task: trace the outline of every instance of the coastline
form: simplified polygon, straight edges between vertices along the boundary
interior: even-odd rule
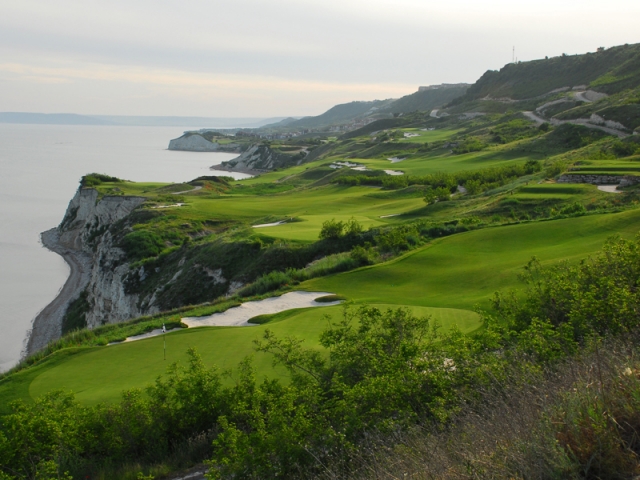
[[[40,311],[33,321],[31,330],[27,334],[28,338],[23,356],[28,356],[43,348],[50,342],[60,338],[63,317],[70,302],[76,299],[89,282],[91,269],[91,260],[90,256],[81,251],[69,249],[60,243],[60,237],[57,227],[41,233],[42,245],[51,251],[60,255],[70,267],[69,276],[55,298],[45,307]]]
[[[209,167],[210,170],[220,171],[227,172],[234,172],[241,173],[254,176],[257,176],[261,174],[269,172],[271,170],[258,170],[238,168],[227,168],[222,164],[218,164]]]

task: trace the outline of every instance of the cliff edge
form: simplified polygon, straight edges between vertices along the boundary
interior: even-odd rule
[[[62,256],[70,268],[70,275],[55,299],[40,312],[34,320],[27,344],[25,354],[30,355],[45,347],[49,342],[57,339],[61,336],[63,319],[70,303],[79,297],[82,292],[86,290],[88,294],[88,301],[92,307],[86,315],[87,327],[92,328],[114,320],[119,321],[139,315],[135,299],[125,295],[121,277],[128,272],[128,264],[122,264],[123,251],[116,246],[109,231],[111,226],[128,215],[145,201],[145,197],[125,196],[105,196],[100,198],[96,189],[80,187],[70,202],[63,219],[59,226],[41,234],[43,246]]]

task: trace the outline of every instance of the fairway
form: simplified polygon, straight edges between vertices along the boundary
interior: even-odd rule
[[[9,385],[0,383],[0,402],[4,405],[16,398],[35,398],[51,390],[61,389],[73,391],[79,400],[89,405],[104,401],[116,401],[123,390],[143,387],[150,384],[166,370],[167,366],[176,361],[187,364],[187,348],[195,347],[207,365],[215,365],[222,369],[234,368],[245,356],[254,355],[258,378],[266,376],[287,379],[286,371],[281,367],[273,369],[271,355],[254,352],[253,341],[260,338],[265,330],[269,329],[279,336],[296,336],[305,339],[305,345],[320,349],[319,340],[320,333],[328,326],[327,314],[335,321],[341,319],[343,306],[293,310],[280,313],[268,324],[251,327],[205,327],[188,329],[166,335],[167,361],[163,360],[163,337],[158,337],[112,346],[79,349],[59,352],[41,366],[20,372]],[[479,316],[473,311],[409,306],[415,316],[429,316],[446,331],[455,325],[467,334],[480,326]],[[375,304],[379,309],[397,308],[397,305]],[[226,381],[233,382],[233,376]]]
[[[314,279],[301,285],[307,290],[330,291],[343,295],[360,303],[379,302],[470,309],[479,304],[485,308],[489,306],[488,298],[497,290],[519,286],[517,275],[532,256],[537,256],[542,262],[555,262],[563,259],[578,260],[600,249],[607,238],[616,233],[631,239],[640,231],[640,212],[636,210],[617,214],[596,215],[484,229],[456,235],[438,240],[429,245],[386,264],[366,268],[333,276]]]
[[[640,211],[630,211],[616,214],[597,215],[484,229],[443,238],[390,262],[337,275],[315,279],[299,285],[303,290],[323,290],[342,294],[357,304],[372,304],[385,308],[393,306],[410,306],[415,315],[429,315],[446,329],[455,324],[464,332],[471,332],[480,326],[478,316],[471,310],[478,304],[488,308],[488,298],[497,290],[518,286],[517,274],[532,256],[536,255],[544,262],[554,262],[562,259],[579,260],[600,249],[607,238],[616,233],[631,238],[640,230]],[[53,389],[62,388],[74,391],[82,402],[116,401],[122,390],[149,385],[173,361],[186,361],[186,349],[196,347],[206,363],[224,369],[233,368],[246,356],[253,355],[259,377],[287,378],[282,368],[273,369],[270,356],[254,352],[253,343],[268,328],[279,336],[293,335],[305,339],[306,345],[319,349],[319,335],[327,326],[326,313],[336,319],[340,317],[342,306],[287,311],[279,314],[268,324],[252,327],[214,327],[192,328],[167,335],[167,361],[162,360],[163,338],[159,337],[118,345],[59,352],[41,366],[23,371],[7,386],[0,384],[0,401],[5,403],[14,398],[33,398]]]
[[[259,219],[274,216],[278,218],[297,218],[302,221],[285,224],[275,227],[260,228],[257,233],[280,238],[310,241],[317,240],[323,222],[335,218],[345,221],[353,217],[366,227],[382,225],[386,221],[380,216],[402,213],[424,206],[422,198],[377,198],[369,195],[380,189],[368,187],[353,187],[332,185],[328,186],[275,195],[261,196],[226,196],[210,198],[188,197],[189,206],[177,210],[189,215],[199,215],[203,218],[236,219],[243,219],[255,222]]]
[[[386,158],[361,158],[353,157],[348,160],[355,163],[363,164],[371,169],[382,170],[390,169],[402,171],[408,175],[424,175],[443,172],[453,173],[463,171],[469,171],[501,166],[513,163],[523,163],[528,160],[539,160],[543,158],[540,154],[523,154],[508,150],[502,147],[493,147],[485,151],[462,154],[458,155],[451,153],[450,149],[439,149],[425,154],[419,153],[414,154],[399,162],[393,163]]]

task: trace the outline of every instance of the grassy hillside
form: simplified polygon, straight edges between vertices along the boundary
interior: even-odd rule
[[[612,94],[638,85],[640,78],[640,44],[611,47],[603,51],[578,55],[565,55],[553,58],[508,64],[499,71],[488,71],[473,85],[467,90],[466,94],[452,101],[455,105],[487,97],[498,98],[508,97],[517,100],[524,100],[547,94],[556,89],[586,85],[597,91]]]
[[[312,291],[329,291],[343,294],[356,304],[367,304],[387,308],[407,305],[416,315],[429,315],[446,330],[456,325],[464,332],[472,332],[480,326],[473,310],[476,304],[486,308],[493,292],[517,285],[518,275],[524,265],[534,255],[547,264],[566,259],[574,261],[599,250],[609,236],[616,234],[632,239],[640,230],[640,211],[633,211],[609,215],[598,215],[485,229],[439,240],[390,262],[300,284],[300,288]],[[324,315],[331,315],[335,321],[341,316],[341,307],[323,307],[283,312],[266,324],[253,327],[209,327],[190,329],[167,335],[167,361],[163,360],[163,339],[158,337],[120,345],[62,350],[35,367],[21,372],[0,382],[0,404],[6,405],[15,398],[30,400],[58,387],[74,391],[80,401],[91,404],[101,401],[116,401],[122,390],[152,383],[172,361],[186,361],[187,348],[196,346],[206,364],[233,369],[245,356],[254,354],[258,375],[285,379],[285,370],[271,367],[271,356],[253,352],[253,340],[259,339],[267,328],[280,336],[295,336],[305,339],[305,345],[319,349],[318,336],[327,324]]]
[[[162,313],[90,331],[81,328],[83,311],[92,308],[89,289],[70,313],[69,334],[0,380],[0,446],[13,449],[15,430],[2,426],[12,400],[24,400],[22,423],[48,409],[81,411],[91,440],[116,427],[113,444],[75,457],[72,471],[99,478],[136,478],[140,472],[167,474],[166,454],[182,469],[214,456],[221,478],[237,478],[238,471],[272,479],[284,464],[291,479],[300,469],[325,457],[351,472],[341,461],[347,451],[358,451],[373,430],[395,445],[385,432],[405,432],[425,421],[440,431],[467,405],[475,405],[492,388],[521,388],[515,370],[535,375],[593,347],[592,340],[639,325],[637,285],[640,245],[617,243],[596,259],[590,259],[612,235],[630,239],[640,233],[640,141],[631,131],[638,126],[639,44],[587,54],[519,63],[485,75],[458,98],[466,87],[422,91],[393,102],[355,102],[337,106],[318,117],[284,122],[269,140],[243,131],[243,141],[306,161],[294,166],[279,165],[253,178],[237,181],[221,173],[178,184],[134,183],[103,175],[87,175],[80,184],[100,194],[145,196],[143,206],[107,229],[89,227],[88,244],[95,249],[105,234],[123,253],[118,265],[127,271],[121,288],[141,305],[154,305]],[[331,292],[352,308],[408,309],[389,314],[366,309],[329,330],[327,316],[341,321],[344,306],[320,306],[260,316],[256,326],[183,328],[163,337],[106,345],[166,325],[179,327],[181,317],[208,315],[294,290]],[[160,390],[126,394],[121,402],[121,391],[149,386],[175,361],[190,365],[188,371],[176,370]],[[365,115],[381,119],[339,137],[324,127],[348,123]],[[571,90],[550,91],[582,85],[610,95],[592,102]],[[592,114],[625,125],[614,130],[585,122]],[[58,388],[74,392],[78,403],[44,396]],[[522,286],[525,277],[539,288],[509,296],[506,292]],[[166,443],[148,449],[143,442],[160,438]],[[593,184],[567,183],[589,175]],[[452,104],[431,115],[430,110],[447,101]],[[238,364],[251,356],[254,370]],[[299,135],[302,124],[319,130]],[[230,369],[230,374],[221,375],[207,368]],[[200,352],[200,360],[187,350],[193,346]],[[524,268],[533,256],[540,262]],[[490,301],[499,290],[501,302]],[[258,352],[254,341],[264,339]],[[420,317],[431,316],[428,326]]]
[[[358,117],[373,113],[377,110],[389,105],[390,101],[386,100],[376,100],[374,101],[358,101],[334,106],[324,113],[314,117],[308,117],[289,123],[286,127],[297,128],[310,128],[347,123]]]
[[[407,113],[417,111],[422,111],[429,112],[434,108],[442,106],[447,104],[456,98],[462,96],[470,85],[462,84],[461,85],[443,86],[429,90],[419,91],[401,98],[388,105],[383,109],[395,113]]]

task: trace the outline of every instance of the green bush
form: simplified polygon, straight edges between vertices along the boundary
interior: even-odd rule
[[[87,299],[88,293],[85,289],[76,299],[69,303],[69,304],[63,318],[61,332],[64,335],[72,331],[86,328],[87,325],[86,320],[86,313],[92,308]]]
[[[109,182],[121,182],[124,181],[116,177],[106,175],[104,174],[92,173],[82,177],[81,182],[81,186],[85,188],[89,188],[101,185],[102,183]]]
[[[335,240],[339,238],[343,235],[344,225],[343,221],[337,221],[334,219],[323,222],[319,236],[320,239],[325,240]]]
[[[158,256],[162,251],[165,245],[161,237],[149,230],[137,230],[127,234],[122,240],[121,245],[127,256],[130,261],[135,261],[150,257]]]
[[[248,297],[256,295],[260,295],[278,289],[294,282],[294,281],[290,276],[288,272],[274,271],[261,276],[254,282],[246,286],[239,291],[238,294],[243,297]]]

